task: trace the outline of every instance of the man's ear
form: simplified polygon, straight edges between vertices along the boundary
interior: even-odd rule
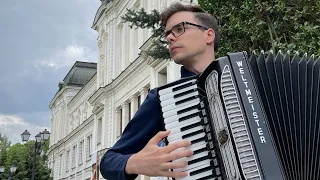
[[[207,31],[207,38],[206,43],[209,44],[213,44],[215,39],[215,31],[211,28],[210,27]]]

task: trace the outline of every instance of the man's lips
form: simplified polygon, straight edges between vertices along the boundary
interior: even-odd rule
[[[172,46],[171,48],[170,46],[170,51],[174,51],[176,49],[181,47],[177,46]]]

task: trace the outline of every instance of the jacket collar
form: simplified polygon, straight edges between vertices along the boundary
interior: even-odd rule
[[[187,70],[183,65],[180,70],[181,76],[181,78],[191,77],[192,76],[196,75],[196,74],[192,72]]]

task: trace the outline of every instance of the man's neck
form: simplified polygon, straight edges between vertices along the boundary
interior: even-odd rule
[[[188,64],[184,65],[187,70],[196,74],[197,74],[197,75],[202,73],[211,63],[214,59],[214,54],[213,56],[201,57],[197,57],[197,59],[193,61],[192,60],[190,64]]]

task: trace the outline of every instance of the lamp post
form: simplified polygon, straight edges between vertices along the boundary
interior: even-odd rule
[[[41,142],[44,141],[48,140],[50,135],[50,132],[45,129],[44,131],[40,132],[35,137],[34,155],[33,160],[32,175],[31,180],[34,180],[35,178],[35,169],[36,155],[41,153]],[[21,134],[21,137],[23,142],[27,142],[28,141],[31,134],[26,130]]]
[[[5,170],[4,166],[0,166],[0,174],[4,173],[4,169]]]
[[[11,180],[17,168],[16,166],[11,166],[10,169],[10,175],[8,179]]]

